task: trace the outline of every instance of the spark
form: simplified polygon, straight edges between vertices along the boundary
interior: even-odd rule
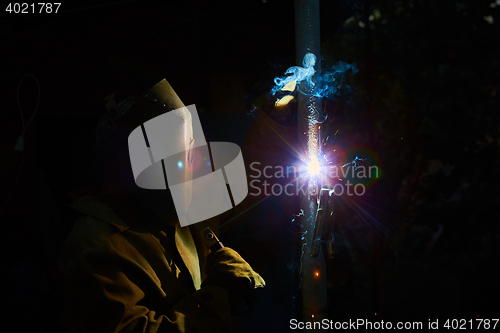
[[[314,189],[316,188],[316,183],[317,181],[314,176],[318,174],[320,169],[318,155],[319,157],[319,149],[318,142],[319,130],[316,124],[318,117],[314,98],[309,97],[308,114],[308,122],[309,122],[307,135],[308,153],[308,159],[309,163],[308,168],[310,173],[309,186],[309,192],[310,194],[314,193]]]

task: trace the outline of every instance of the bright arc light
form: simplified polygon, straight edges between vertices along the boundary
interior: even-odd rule
[[[320,168],[319,159],[318,161],[317,157],[312,157],[312,158],[308,165],[308,171],[310,176],[314,176],[318,174],[320,172]]]
[[[295,90],[296,86],[296,84],[297,80],[294,80],[289,82],[282,88],[280,89],[283,91],[289,91],[293,92]]]

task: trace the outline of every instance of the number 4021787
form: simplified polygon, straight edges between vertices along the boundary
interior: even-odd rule
[[[20,14],[48,14],[57,13],[61,4],[62,3],[9,3],[6,8],[5,11],[9,13]]]

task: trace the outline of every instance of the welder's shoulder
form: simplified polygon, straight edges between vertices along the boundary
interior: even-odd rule
[[[71,248],[72,251],[82,251],[89,250],[107,252],[110,244],[114,238],[120,238],[120,234],[128,229],[129,225],[122,221],[114,211],[105,203],[93,196],[78,198],[70,206],[77,211],[77,216],[63,248]]]
[[[87,248],[96,251],[107,251],[110,238],[118,231],[112,225],[104,221],[91,216],[81,214],[83,215],[78,216],[74,222],[73,227],[65,242],[65,246],[70,246],[83,249]]]

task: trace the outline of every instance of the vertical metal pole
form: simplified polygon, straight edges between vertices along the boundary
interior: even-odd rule
[[[305,243],[301,260],[302,268],[301,274],[302,292],[302,312],[304,321],[320,321],[326,317],[327,311],[326,267],[322,252],[315,258],[311,257],[311,246],[313,238],[317,208],[317,199],[311,200],[314,196],[319,194],[314,192],[319,190],[315,180],[310,178],[308,187],[309,195],[303,195],[300,199],[300,204],[304,211]],[[320,41],[319,0],[295,0],[296,44],[296,62],[301,67],[304,55],[310,52],[316,55],[315,71],[319,73],[321,64]],[[298,93],[298,131],[300,150],[306,152],[306,159],[310,160],[312,156],[317,156],[320,148],[319,137],[319,127],[315,122],[317,115],[316,110],[321,110],[320,99]]]

